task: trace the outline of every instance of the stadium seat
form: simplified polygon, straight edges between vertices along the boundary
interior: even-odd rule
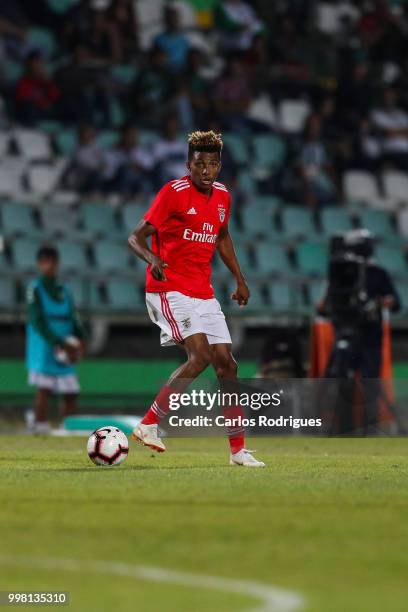
[[[272,244],[269,242],[261,242],[257,244],[255,254],[257,271],[262,274],[287,274],[291,272],[291,267],[286,250],[280,245],[276,244]]]
[[[15,85],[22,75],[24,71],[24,67],[23,63],[9,59],[2,58],[4,65],[3,67],[5,80],[10,84]]]
[[[401,249],[386,245],[379,245],[375,250],[375,256],[378,261],[386,270],[392,274],[401,275],[407,275],[408,273],[407,263]]]
[[[65,207],[53,204],[42,205],[40,209],[40,214],[42,225],[47,233],[51,235],[60,234],[66,234],[73,238],[72,233],[79,231],[76,229],[78,218],[76,211],[69,207]]]
[[[18,128],[13,131],[13,136],[21,156],[27,160],[31,161],[38,160],[49,160],[52,156],[49,139],[47,134],[45,134],[39,130]]]
[[[383,173],[382,178],[384,188],[384,192],[387,198],[394,200],[398,203],[408,203],[408,174],[400,171],[392,170],[388,170]]]
[[[60,176],[60,171],[58,167],[50,164],[37,164],[29,167],[27,175],[29,187],[32,192],[40,197],[47,197],[55,190],[58,184]]]
[[[37,123],[36,125],[37,129],[50,135],[55,135],[62,131],[63,129],[63,124],[59,121],[49,119],[51,120],[43,120]]]
[[[75,278],[67,280],[66,283],[72,295],[75,307],[80,309],[100,307],[101,300],[100,299],[97,285],[93,282],[86,278],[75,277]]]
[[[8,154],[11,136],[9,132],[0,131],[0,158],[2,158],[6,155]]]
[[[396,233],[391,220],[390,214],[385,211],[368,209],[361,211],[359,218],[361,227],[369,230],[376,237],[384,239],[384,238],[392,240],[393,238],[397,238]]]
[[[35,236],[33,235],[40,236],[41,232],[37,227],[34,220],[32,208],[18,203],[9,202],[2,205],[1,209],[2,227],[3,234],[8,237],[20,235]]]
[[[21,172],[17,171],[14,172],[9,170],[3,162],[0,166],[0,195],[12,197],[19,197],[23,191],[22,178]]]
[[[58,241],[57,246],[60,256],[60,267],[63,272],[76,272],[78,273],[86,271],[89,266],[84,245],[67,239]]]
[[[268,177],[279,171],[283,164],[286,152],[286,147],[285,142],[280,136],[271,134],[269,135],[262,135],[254,136],[253,141],[254,153],[254,157],[252,160],[252,167],[255,174],[263,179]]]
[[[30,272],[36,270],[36,254],[40,244],[32,239],[26,239],[20,238],[12,242],[11,246],[12,258],[16,270],[20,272]]]
[[[253,236],[260,236],[271,237],[272,233],[277,233],[273,226],[273,221],[272,217],[273,213],[273,209],[269,210],[258,206],[250,204],[241,211],[241,216],[243,231],[252,235]]]
[[[290,283],[283,281],[273,281],[268,288],[269,292],[272,309],[278,311],[283,311],[287,312],[296,309],[296,297],[293,285]]]
[[[408,237],[408,209],[405,209],[401,211],[400,210],[397,216],[398,227],[400,232],[404,237]]]
[[[328,283],[324,280],[311,280],[307,285],[307,290],[308,300],[310,307],[314,309],[318,303],[324,296],[325,289]]]
[[[87,203],[82,206],[82,211],[84,226],[85,229],[95,234],[104,235],[117,238],[122,235],[117,225],[113,209],[108,205],[101,203]]]
[[[57,46],[57,41],[51,30],[43,28],[30,28],[28,32],[27,39],[28,45],[32,48],[39,49],[44,53],[50,58],[56,53],[58,45]]]
[[[287,205],[282,209],[281,216],[282,228],[286,237],[291,238],[301,236],[310,237],[316,235],[316,231],[312,212],[310,209],[301,207]]]
[[[147,210],[147,206],[144,204],[128,204],[123,208],[122,217],[123,221],[123,225],[127,234],[130,234],[135,228],[137,224]]]
[[[238,183],[241,189],[249,196],[257,193],[257,187],[256,182],[250,172],[246,171],[241,171],[238,175]]]
[[[47,3],[50,9],[55,13],[60,14],[64,14],[77,3],[77,0],[47,0]]]
[[[111,69],[111,75],[121,83],[125,85],[130,85],[136,78],[138,73],[138,69],[137,65],[133,64],[116,64]]]
[[[119,133],[114,130],[102,130],[97,136],[97,140],[100,146],[105,148],[109,148],[117,144],[119,137]]]
[[[328,249],[326,245],[318,243],[306,241],[300,245],[297,250],[297,261],[299,269],[302,273],[314,275],[325,276],[327,272],[328,258]]]
[[[108,300],[108,304],[113,308],[131,310],[145,308],[144,298],[140,289],[134,282],[123,279],[114,279],[107,282],[106,289]]]
[[[74,154],[76,148],[78,143],[78,135],[76,130],[72,129],[65,129],[57,134],[56,139],[57,148],[62,155],[70,156]]]
[[[14,282],[10,279],[6,278],[0,278],[0,309],[10,309],[15,307],[16,303],[16,297],[15,286]]]
[[[343,184],[343,189],[347,200],[352,202],[355,201],[360,201],[370,203],[381,198],[374,175],[365,171],[355,170],[351,170],[344,173]]]
[[[95,261],[98,272],[124,272],[130,268],[130,251],[126,244],[120,244],[112,242],[108,240],[100,240],[95,243],[93,250]]]
[[[224,133],[223,136],[223,140],[225,144],[228,148],[228,152],[237,164],[246,165],[249,161],[249,154],[247,145],[245,139],[241,135],[233,133]]]
[[[349,215],[344,208],[336,207],[329,207],[322,210],[320,214],[320,220],[322,229],[325,235],[328,236],[340,231],[347,231],[352,229],[352,223]]]
[[[300,100],[288,100],[282,100],[279,106],[279,123],[282,130],[290,134],[297,134],[303,129],[305,121],[310,112],[310,106],[306,101]]]
[[[250,288],[250,298],[247,307],[239,312],[244,315],[251,311],[264,311],[269,308],[268,301],[268,295],[265,286],[262,282],[252,282]],[[231,300],[230,296],[236,289],[236,284],[232,279],[228,279],[224,304],[227,309],[233,309],[235,305],[235,315],[237,311],[237,302]]]

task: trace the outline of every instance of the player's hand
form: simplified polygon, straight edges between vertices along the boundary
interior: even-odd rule
[[[72,363],[76,363],[78,362],[81,355],[81,351],[80,346],[73,346],[73,345],[69,343],[65,343],[61,346],[66,352],[68,354],[69,360]]]
[[[154,278],[159,281],[166,281],[167,279],[165,274],[164,269],[168,265],[160,258],[156,256],[155,256],[151,263],[151,273]]]
[[[250,292],[248,287],[245,282],[246,281],[242,281],[237,283],[237,288],[234,293],[231,294],[231,299],[236,301],[240,307],[246,306],[248,302],[250,296]]]

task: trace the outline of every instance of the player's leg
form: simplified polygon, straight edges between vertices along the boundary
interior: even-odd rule
[[[229,423],[226,428],[230,446],[230,465],[241,465],[249,467],[265,467],[264,463],[256,460],[252,455],[245,447],[245,431],[242,421],[245,415],[241,406],[223,406],[223,413],[225,418]],[[239,387],[237,379],[237,364],[232,354],[230,343],[216,343],[210,345],[211,351],[211,362],[220,384],[221,391],[228,394],[233,393],[239,394]]]
[[[140,423],[133,432],[132,438],[137,440],[159,452],[163,452],[166,448],[157,433],[157,426],[169,411],[170,396],[175,393],[178,394],[183,392],[187,388],[191,381],[197,377],[211,362],[211,353],[209,344],[205,333],[196,333],[185,338],[182,343],[187,355],[187,360],[177,370],[172,373],[167,382],[159,392],[148,411]]]
[[[69,416],[74,414],[77,412],[78,394],[76,393],[67,393],[63,395],[62,408],[61,412],[63,417]]]
[[[34,433],[48,433],[50,429],[49,421],[47,420],[49,404],[49,400],[52,392],[49,388],[42,388],[38,387],[36,392],[35,399],[35,416]]]

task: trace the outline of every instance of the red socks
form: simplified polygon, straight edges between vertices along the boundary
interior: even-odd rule
[[[244,410],[239,406],[234,407],[228,407],[224,408],[223,413],[225,418],[234,421],[232,425],[226,428],[232,455],[243,449],[245,445],[244,430],[242,423],[244,416]],[[148,425],[153,424],[157,424],[169,413],[169,401],[170,395],[177,392],[166,384],[160,391],[156,397],[152,405],[140,423]]]
[[[244,428],[242,424],[242,420],[244,417],[244,412],[241,406],[231,407],[224,408],[223,412],[225,419],[232,420],[233,418],[234,422],[232,426],[226,426],[231,452],[233,455],[243,449],[245,445]]]
[[[174,389],[165,384],[156,397],[152,405],[140,423],[145,424],[158,424],[162,418],[166,416],[170,409],[169,406],[169,398],[171,394],[175,393]]]

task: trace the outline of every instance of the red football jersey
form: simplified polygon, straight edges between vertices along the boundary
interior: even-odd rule
[[[214,292],[211,283],[211,267],[210,263],[216,247],[217,236],[221,227],[228,224],[230,208],[230,196],[225,186],[217,181],[213,185],[211,195],[206,195],[197,190],[188,175],[180,179],[169,182],[160,190],[149,209],[144,215],[144,219],[153,225],[157,231],[152,237],[152,251],[160,257],[169,266],[164,269],[167,281],[157,281],[150,273],[150,264],[147,268],[146,292],[178,291],[188,296],[204,299],[213,298]]]

